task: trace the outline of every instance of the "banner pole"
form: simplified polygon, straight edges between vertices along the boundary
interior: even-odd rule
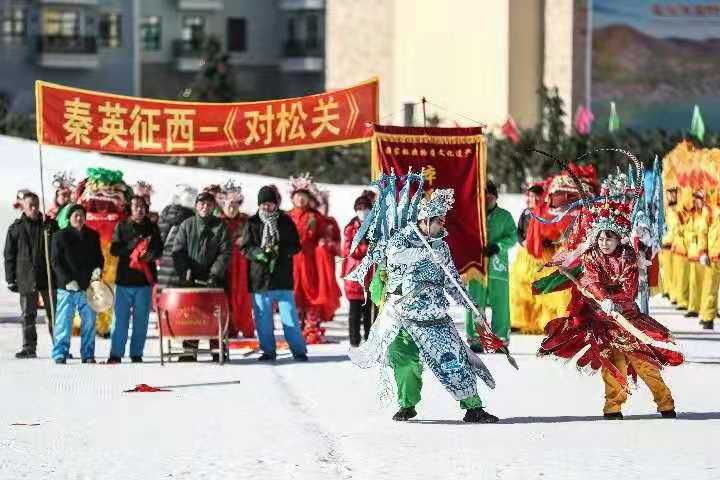
[[[44,181],[44,173],[43,154],[42,143],[38,140],[38,145],[40,173],[40,184],[42,207],[43,230],[44,248],[46,266],[48,295],[50,312],[51,317],[47,322],[52,322],[53,342],[54,344],[55,310],[55,301],[52,280],[52,273],[50,259],[50,253],[49,248],[50,236],[47,229],[46,218],[47,212],[46,207]]]
[[[422,100],[422,101],[423,121],[425,129],[427,126],[427,122],[426,107],[427,99],[423,95]]]

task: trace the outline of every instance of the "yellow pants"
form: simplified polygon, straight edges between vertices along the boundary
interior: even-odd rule
[[[660,270],[661,291],[665,295],[673,297],[672,282],[672,254],[670,250],[666,249],[662,249],[659,254]]]
[[[652,393],[658,412],[674,410],[674,401],[670,390],[664,381],[658,368],[647,362],[626,355],[621,351],[613,350],[609,359],[612,363],[623,375],[627,375],[628,364],[632,365],[641,380],[645,383]],[[607,369],[602,368],[602,376],[605,386],[605,400],[604,413],[615,413],[620,411],[628,396],[628,392]]]
[[[525,247],[520,246],[509,272],[509,292],[511,327],[525,334],[538,334],[542,332],[537,321],[541,307],[541,296],[535,296],[532,292],[532,283],[536,278],[537,273],[543,266],[543,259],[536,259],[530,255]]]
[[[717,314],[718,296],[718,290],[720,287],[720,264],[712,263],[710,267],[705,268],[702,289],[702,301],[700,311],[700,317],[703,322],[709,322],[714,320]]]
[[[690,266],[686,257],[678,254],[673,254],[673,276],[675,296],[672,300],[676,301],[678,306],[682,308],[687,308],[689,300],[689,280]]]
[[[688,307],[688,311],[697,313],[700,311],[702,303],[703,287],[704,275],[707,268],[698,262],[696,261],[689,261],[689,286]]]

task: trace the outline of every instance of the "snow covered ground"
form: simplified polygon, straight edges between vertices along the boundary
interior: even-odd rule
[[[225,478],[298,479],[422,479],[455,478],[497,479],[604,479],[609,478],[720,479],[718,447],[720,416],[717,393],[720,389],[720,334],[701,331],[695,321],[683,319],[660,300],[652,308],[657,318],[673,327],[688,357],[687,364],[665,371],[676,400],[679,419],[660,420],[648,391],[642,385],[627,402],[624,422],[602,421],[602,382],[599,376],[581,376],[570,366],[533,356],[540,337],[514,335],[511,346],[522,369],[515,373],[501,356],[484,356],[497,381],[497,390],[480,392],[489,410],[503,419],[496,425],[463,425],[459,408],[428,372],[417,419],[403,425],[390,420],[393,411],[380,408],[375,398],[375,377],[348,362],[344,314],[338,318],[329,333],[334,343],[310,347],[311,362],[296,364],[284,355],[275,365],[258,364],[253,358],[233,354],[231,364],[159,364],[157,338],[149,339],[145,365],[82,365],[75,359],[65,366],[56,366],[48,359],[49,339],[42,325],[38,325],[41,359],[21,361],[11,358],[20,345],[20,325],[0,322],[0,478],[95,479]],[[16,313],[15,298],[6,294],[0,297],[0,318],[7,323]],[[140,383],[170,388],[170,393],[122,393]],[[101,360],[108,352],[108,341],[98,340],[97,353]],[[72,353],[79,355],[78,338],[73,338]]]
[[[627,403],[625,422],[602,422],[602,382],[599,376],[581,376],[569,365],[535,357],[539,336],[513,336],[511,347],[522,369],[516,373],[501,356],[484,356],[499,385],[495,391],[480,391],[488,409],[503,419],[497,425],[465,425],[458,407],[428,372],[417,419],[404,425],[390,421],[393,411],[378,407],[374,374],[355,368],[347,359],[346,313],[341,312],[328,333],[333,343],[310,347],[311,362],[296,364],[285,355],[274,365],[257,364],[254,354],[246,358],[233,351],[231,364],[223,366],[208,363],[159,365],[156,331],[150,332],[145,365],[81,365],[77,359],[62,367],[51,363],[46,325],[39,325],[39,360],[18,361],[13,358],[21,343],[17,296],[0,287],[0,479],[188,479],[192,478],[315,479],[437,479],[471,477],[477,479],[598,479],[603,478],[720,479],[720,403],[720,333],[701,331],[695,321],[682,318],[660,299],[653,302],[653,314],[674,329],[689,359],[685,365],[665,371],[681,416],[675,420],[660,420],[648,391],[642,385]],[[202,185],[236,178],[246,191],[246,211],[254,211],[256,191],[265,183],[276,183],[286,193],[286,179],[164,166],[49,147],[44,151],[46,188],[49,193],[53,171],[70,169],[80,178],[89,165],[123,170],[130,184],[139,179],[151,181],[156,189],[155,208],[164,207],[178,183]],[[9,207],[17,188],[39,188],[36,144],[0,136],[3,164],[0,185],[6,197],[0,203],[0,239],[16,214]],[[342,225],[352,216],[352,203],[362,186],[330,186],[332,212]],[[517,217],[522,207],[522,197],[507,195],[499,202]],[[171,389],[161,393],[122,393],[140,383]],[[97,359],[107,357],[108,341],[97,340]],[[79,339],[73,338],[72,353],[79,357]],[[463,311],[456,309],[453,314],[459,322]]]

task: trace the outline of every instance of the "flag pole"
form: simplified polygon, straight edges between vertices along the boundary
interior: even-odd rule
[[[40,185],[42,208],[43,230],[43,234],[46,266],[48,295],[49,301],[50,314],[51,318],[47,322],[52,322],[53,342],[54,340],[55,314],[55,302],[51,267],[49,246],[50,238],[49,232],[46,225],[47,213],[45,197],[44,178],[44,168],[42,143],[38,140],[38,144],[40,175]]]

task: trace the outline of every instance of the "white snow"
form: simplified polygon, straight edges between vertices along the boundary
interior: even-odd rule
[[[284,355],[276,365],[263,365],[235,353],[229,366],[208,363],[159,365],[156,331],[151,331],[144,365],[81,365],[77,359],[58,367],[48,359],[50,344],[45,324],[38,325],[40,359],[21,361],[13,358],[21,343],[17,296],[2,290],[0,294],[0,479],[226,479],[501,479],[720,479],[717,443],[720,438],[720,411],[716,394],[720,389],[720,333],[701,331],[695,320],[684,319],[662,300],[653,301],[652,313],[677,333],[689,362],[663,373],[673,391],[680,416],[675,420],[660,420],[648,391],[642,384],[625,405],[625,422],[602,422],[603,386],[600,376],[580,376],[572,366],[535,357],[539,336],[513,336],[511,347],[522,369],[514,371],[500,355],[483,356],[498,381],[496,391],[480,390],[488,410],[502,418],[500,425],[469,425],[461,423],[462,411],[428,372],[417,419],[404,425],[390,421],[393,411],[378,407],[374,374],[354,367],[347,359],[346,316],[341,312],[329,332],[330,344],[310,347],[310,363],[295,363]],[[156,206],[163,206],[177,182],[218,183],[229,175],[240,180],[246,190],[247,209],[254,208],[254,195],[267,178],[214,171],[180,169],[58,149],[45,149],[46,183],[54,170],[73,168],[78,175],[89,165],[123,169],[130,183],[139,177],[153,182],[158,192]],[[15,216],[8,207],[17,188],[37,185],[37,148],[33,143],[0,138],[6,200],[0,203],[0,233]],[[351,213],[353,200],[362,187],[331,187],[334,211],[340,222]],[[171,388],[171,393],[122,393],[140,383]],[[500,201],[517,216],[523,200],[516,195]],[[106,340],[97,340],[97,359],[105,359],[109,346]],[[79,356],[79,338],[73,338],[72,354]],[[456,308],[452,313],[459,322],[463,312]]]

